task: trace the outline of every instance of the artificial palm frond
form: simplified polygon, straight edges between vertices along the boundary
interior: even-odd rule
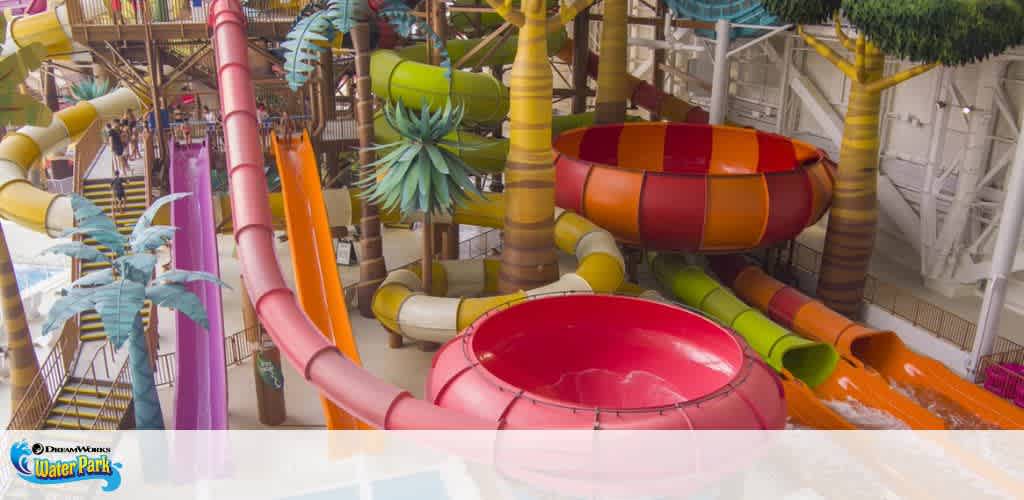
[[[109,93],[112,89],[111,83],[105,79],[100,79],[88,78],[71,85],[71,99],[75,102],[88,101],[100,97]]]
[[[445,68],[446,77],[451,78],[451,61],[442,39],[422,20],[414,16],[408,6],[396,0],[389,0],[375,10],[370,7],[367,0],[328,0],[325,2],[313,2],[307,5],[295,22],[282,45],[285,50],[285,61],[284,68],[286,81],[292,90],[296,91],[308,81],[322,54],[328,50],[336,35],[348,33],[356,23],[370,20],[374,14],[385,20],[394,27],[399,35],[408,38],[412,36],[414,26],[420,29],[431,44],[439,50],[442,58],[440,65]]]
[[[418,212],[449,214],[472,198],[483,196],[469,177],[479,174],[445,146],[450,145],[442,138],[459,128],[465,109],[460,105],[453,107],[450,101],[441,109],[432,112],[425,103],[419,113],[406,109],[401,102],[385,107],[385,117],[389,124],[400,136],[399,140],[391,144],[372,147],[376,151],[387,151],[377,160],[364,167],[366,171],[358,185],[364,189],[361,197],[385,210],[399,209],[405,216]]]

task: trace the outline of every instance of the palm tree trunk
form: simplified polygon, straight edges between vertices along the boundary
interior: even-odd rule
[[[13,266],[2,225],[0,223],[0,295],[4,319],[3,325],[7,335],[7,346],[10,368],[11,390],[11,410],[15,410],[23,399],[29,386],[39,372],[39,363],[32,344],[31,333],[27,323],[24,309]]]
[[[551,151],[552,89],[552,71],[547,58],[546,5],[545,0],[522,0],[522,6],[525,22],[520,30],[517,53],[511,70],[510,87],[510,146],[506,170],[506,207],[504,223],[504,244],[498,285],[502,293],[530,289],[552,282],[558,278],[557,256],[555,252],[553,227],[554,199],[554,171]]]
[[[598,68],[595,123],[621,123],[625,120],[628,95],[626,71],[628,62],[627,53],[627,0],[605,0],[600,45],[601,63]]]
[[[826,305],[847,316],[855,316],[860,312],[867,273],[874,245],[878,215],[877,188],[879,141],[879,122],[881,91],[868,91],[867,85],[882,78],[884,70],[884,55],[869,42],[865,50],[864,61],[865,83],[852,82],[844,127],[838,172],[822,258],[820,275],[817,287],[817,295]]]
[[[153,367],[150,361],[144,330],[142,324],[141,315],[136,315],[134,330],[129,341],[129,359],[132,382],[132,390],[136,430],[163,430],[165,426],[156,388]]]
[[[382,250],[381,224],[376,205],[363,201],[360,223],[361,238],[360,281],[357,288],[357,292],[360,315],[373,319],[372,304],[373,295],[386,276],[387,272]],[[374,133],[373,126],[373,102],[371,94],[370,67],[369,26],[365,23],[357,23],[350,32],[356,52],[356,78],[357,97],[356,101],[357,123],[360,144],[359,159],[359,167],[365,167],[374,161],[374,153],[365,149],[373,146]]]

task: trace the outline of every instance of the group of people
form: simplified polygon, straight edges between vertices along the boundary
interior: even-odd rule
[[[191,144],[194,132],[193,127],[194,122],[191,120],[190,113],[183,110],[181,106],[173,106],[171,113],[175,138],[178,143],[186,145]],[[219,121],[219,116],[207,106],[202,106],[201,119],[206,126],[206,132],[210,133],[214,132]],[[201,129],[199,132],[204,133]]]
[[[141,138],[139,123],[132,110],[127,110],[121,120],[115,120],[107,124],[106,132],[108,144],[114,157],[112,166],[115,173],[120,173],[126,176],[130,175],[130,167],[129,162],[143,158],[140,145]]]
[[[267,135],[272,130],[276,132],[278,137],[285,139],[285,145],[289,144],[296,130],[295,126],[287,111],[282,111],[276,122],[271,116],[268,108],[263,102],[257,101],[257,116],[262,134]]]

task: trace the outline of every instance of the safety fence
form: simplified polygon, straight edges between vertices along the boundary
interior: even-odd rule
[[[261,326],[243,329],[225,337],[224,344],[225,366],[230,367],[238,365],[249,359],[260,345],[263,334]],[[173,386],[176,380],[177,373],[176,362],[176,352],[162,353],[157,357],[155,378],[157,387],[168,386]]]
[[[139,25],[147,23],[206,23],[212,0],[68,0],[77,3],[77,9],[69,9],[74,13],[70,20],[72,25]],[[294,20],[301,11],[305,2],[286,2],[278,0],[250,0],[244,4],[249,23],[288,21]]]
[[[1024,407],[1024,347],[1014,350],[998,351],[994,354],[982,358],[977,375],[976,382],[983,385],[986,389],[1001,397],[1012,401],[1019,406]]]
[[[872,275],[868,275],[864,295],[865,302],[876,306],[906,320],[937,337],[952,343],[961,349],[967,351],[972,349],[977,327],[975,323],[916,296],[912,293],[882,280]],[[821,266],[821,252],[802,244],[795,242],[793,264],[797,269],[817,277]],[[994,352],[1011,351],[1024,348],[1008,339],[1000,337],[996,343]]]

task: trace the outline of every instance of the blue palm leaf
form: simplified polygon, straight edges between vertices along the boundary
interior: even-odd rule
[[[71,284],[71,288],[81,288],[105,285],[113,282],[114,277],[113,272],[113,268],[108,268],[98,271],[92,272],[78,279]]]
[[[130,245],[134,252],[148,252],[159,248],[167,244],[173,237],[178,228],[173,226],[153,226],[145,229],[137,235],[133,233]]]
[[[125,280],[143,284],[148,283],[155,269],[157,257],[151,254],[134,254],[120,257],[114,261],[113,266],[120,276]]]
[[[47,334],[59,328],[68,320],[80,313],[93,309],[95,304],[95,298],[93,294],[93,289],[77,289],[73,288],[66,291],[65,295],[55,302],[50,311],[46,320],[43,325],[43,334]]]
[[[92,247],[80,242],[69,242],[56,245],[47,249],[42,252],[44,254],[57,254],[64,255],[71,258],[76,258],[88,262],[109,261],[109,257]]]
[[[122,280],[96,288],[91,289],[96,310],[113,345],[118,348],[129,338],[135,329],[136,320],[145,304],[145,285],[129,280]]]
[[[158,283],[175,284],[180,284],[198,281],[205,281],[214,283],[225,288],[231,289],[231,287],[225,283],[217,276],[211,273],[200,271],[176,270],[171,270],[160,275],[153,281]]]
[[[153,220],[161,207],[169,203],[191,196],[191,193],[175,193],[169,195],[163,196],[154,201],[144,212],[137,221],[131,235],[132,240],[136,239],[143,231],[151,225]]]
[[[80,227],[72,228],[61,233],[61,237],[72,237],[76,235],[83,235],[94,239],[101,244],[108,247],[112,251],[118,255],[123,254],[125,247],[125,237],[115,230],[106,228],[94,227],[89,226],[87,227]]]
[[[294,92],[305,84],[319,59],[321,53],[328,49],[323,46],[328,44],[334,35],[333,14],[331,10],[320,10],[297,20],[288,34],[283,45],[285,49],[285,60],[284,69],[289,86]]]
[[[206,311],[198,297],[189,291],[182,284],[170,283],[150,286],[145,289],[145,296],[156,305],[179,311],[204,328],[210,328]]]

